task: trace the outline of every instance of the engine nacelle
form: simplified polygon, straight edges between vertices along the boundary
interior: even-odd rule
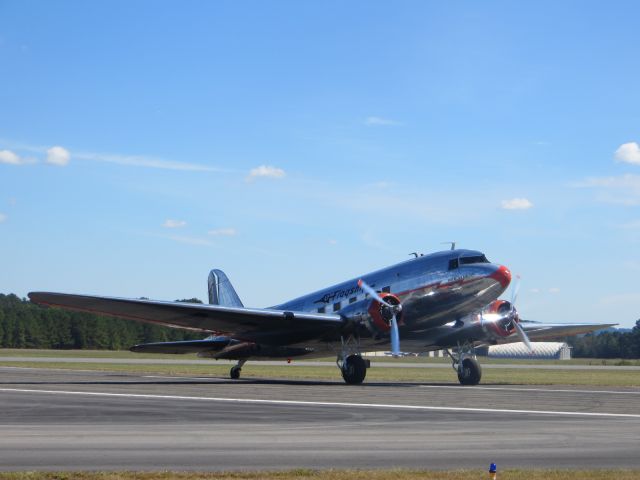
[[[503,300],[497,300],[485,307],[480,317],[481,324],[484,331],[491,336],[498,339],[507,337],[516,332],[515,322],[519,321],[517,310],[512,306],[510,302]]]
[[[385,333],[390,331],[391,327],[391,322],[394,314],[393,309],[373,299],[367,311],[370,322],[369,322],[375,331]],[[396,306],[401,304],[400,299],[396,296],[390,293],[384,293],[383,291],[380,295],[384,301],[391,305]],[[402,325],[402,311],[396,313],[396,318],[398,325]]]

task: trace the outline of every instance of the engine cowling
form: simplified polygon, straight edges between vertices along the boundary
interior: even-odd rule
[[[394,313],[391,308],[373,299],[367,311],[371,320],[371,323],[375,330],[386,333],[390,331],[391,327],[391,321]],[[401,301],[396,295],[382,292],[380,295],[384,301],[393,306],[400,305]],[[403,325],[402,320],[402,312],[399,312],[395,314],[398,325]]]
[[[515,322],[519,321],[517,310],[512,306],[510,302],[503,300],[496,300],[484,309],[481,315],[481,323],[484,330],[492,336],[499,338],[507,337],[516,332]]]

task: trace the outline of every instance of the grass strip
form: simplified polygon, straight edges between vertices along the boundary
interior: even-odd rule
[[[127,350],[65,350],[43,349],[0,349],[0,361],[3,356],[12,357],[91,358],[126,359],[132,358],[137,359],[199,359],[195,354],[174,355],[170,354],[148,354],[134,353]],[[561,365],[623,366],[640,366],[640,359],[611,359],[575,358],[568,360],[534,359],[501,359],[481,357],[482,364]],[[411,363],[439,363],[450,364],[449,358],[437,357],[404,357],[396,359],[386,356],[369,357],[373,363],[378,362]],[[335,357],[327,357],[314,360],[335,362]],[[297,363],[304,363],[304,359],[295,361]]]
[[[612,371],[584,370],[507,369],[485,369],[482,379],[482,385],[559,385],[615,387],[640,387],[640,376],[637,371],[616,370]],[[124,373],[214,377],[228,378],[229,364],[220,365],[212,361],[211,365],[149,365],[127,364],[75,363],[2,362],[0,357],[0,366],[31,368],[45,368],[69,370],[87,370]],[[275,366],[249,362],[242,370],[242,378],[247,379],[317,380],[343,382],[337,367],[311,366],[302,367],[289,365]],[[366,382],[393,382],[458,384],[457,377],[453,369],[412,369],[374,367],[368,370]]]

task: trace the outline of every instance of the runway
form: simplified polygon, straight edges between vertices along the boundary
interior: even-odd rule
[[[0,355],[0,362],[5,363],[83,363],[106,364],[155,365],[210,365],[214,364],[227,365],[233,365],[237,361],[223,360],[217,360],[213,364],[211,359],[157,359],[103,358],[79,357],[73,358],[53,356],[49,357],[5,356]],[[604,371],[608,370],[633,371],[640,371],[640,366],[630,365],[626,366],[606,365],[578,365],[570,364],[566,365],[548,364],[529,364],[483,363],[482,369],[517,369],[552,370],[587,370]],[[451,369],[451,362],[438,363],[425,361],[417,363],[382,361],[377,358],[371,358],[376,367],[393,368],[442,369]],[[320,361],[306,360],[289,362],[283,361],[260,361],[259,365],[272,366],[306,367],[310,366],[321,367],[335,367],[335,361]]]
[[[493,461],[503,468],[545,467],[572,468],[640,468],[640,388],[628,388],[499,386],[459,387],[454,384],[376,383],[348,386],[338,382],[251,380],[232,381],[225,378],[197,378],[29,368],[0,367],[0,470],[215,470],[317,468],[484,468]]]

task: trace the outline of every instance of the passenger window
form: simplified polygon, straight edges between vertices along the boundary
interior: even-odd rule
[[[341,306],[341,302],[337,302],[333,304],[333,311],[336,312],[336,311],[340,310]]]
[[[324,306],[317,309],[317,313],[324,314],[326,310]]]
[[[457,269],[459,265],[458,259],[456,258],[457,259],[452,259],[449,261],[449,265],[448,269],[451,270]]]
[[[357,297],[351,297],[349,300],[349,304],[355,303],[357,301]]]
[[[390,286],[385,286],[387,287],[382,288],[382,292],[385,293],[390,293]]]

